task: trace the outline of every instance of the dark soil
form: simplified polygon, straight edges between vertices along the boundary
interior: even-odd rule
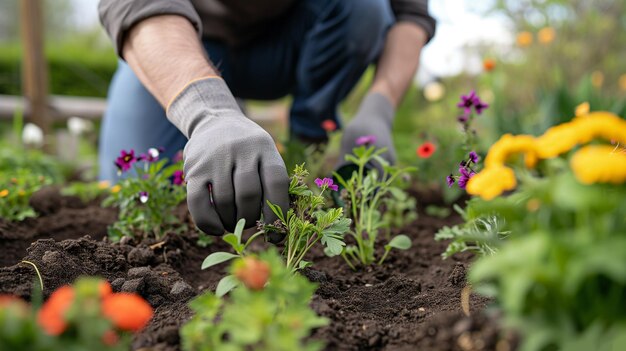
[[[487,302],[484,298],[472,295],[470,299],[471,317],[466,317],[462,311],[460,298],[465,282],[465,274],[471,255],[462,255],[453,259],[442,260],[440,255],[447,244],[433,241],[434,233],[443,226],[457,223],[461,220],[455,215],[444,219],[429,217],[422,213],[417,221],[397,232],[409,235],[414,243],[410,250],[393,252],[383,266],[375,266],[354,272],[339,258],[329,258],[315,251],[309,259],[316,265],[303,273],[320,287],[312,301],[312,307],[321,315],[331,319],[331,324],[314,332],[313,338],[324,340],[328,350],[511,350],[515,348],[512,336],[501,331],[496,317],[484,312]],[[213,289],[224,274],[225,264],[212,270],[200,270],[201,261],[211,252],[227,250],[227,246],[218,239],[206,249],[196,246],[197,234],[191,231],[182,236],[168,235],[159,241],[110,243],[106,238],[106,227],[116,219],[116,210],[100,208],[97,202],[84,204],[76,198],[60,196],[57,189],[49,188],[39,192],[30,201],[41,217],[18,223],[8,223],[0,219],[0,268],[0,293],[14,294],[29,299],[36,277],[33,267],[19,262],[26,259],[37,265],[43,277],[45,297],[60,286],[71,283],[80,275],[100,276],[111,282],[114,290],[140,293],[155,309],[155,316],[147,328],[135,337],[133,348],[150,347],[154,350],[180,350],[178,329],[192,314],[185,303],[205,289]],[[434,194],[422,194],[422,206],[441,203]],[[186,213],[184,206],[179,213]]]

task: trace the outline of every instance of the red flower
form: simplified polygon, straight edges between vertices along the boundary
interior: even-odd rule
[[[337,125],[334,120],[326,119],[328,120],[324,120],[321,125],[323,129],[327,132],[332,132],[336,130],[337,129]]]
[[[75,294],[73,288],[69,286],[63,286],[52,293],[50,297],[39,311],[37,321],[47,334],[55,336],[63,333],[67,327],[67,323],[65,319],[65,315],[72,303]]]
[[[138,295],[129,293],[116,293],[105,297],[102,303],[102,314],[113,322],[116,327],[123,330],[136,331],[143,329],[152,317],[153,313],[152,307],[142,298]]]
[[[436,147],[433,143],[429,142],[425,142],[417,148],[416,153],[420,158],[430,158],[435,151],[436,151]]]
[[[496,64],[495,60],[490,58],[486,58],[483,62],[483,67],[486,72],[490,72],[495,68]]]
[[[267,263],[252,257],[246,257],[238,263],[234,273],[237,278],[247,287],[252,290],[259,290],[263,289],[269,278],[270,274],[270,268]]]

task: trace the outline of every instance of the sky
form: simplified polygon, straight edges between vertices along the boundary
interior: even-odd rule
[[[438,25],[436,35],[424,49],[422,55],[420,69],[416,78],[422,83],[430,81],[438,77],[455,75],[463,71],[475,72],[481,69],[482,58],[479,53],[469,54],[467,48],[476,47],[482,44],[507,46],[511,41],[512,35],[505,19],[494,15],[483,15],[484,10],[493,0],[430,0],[430,12],[437,19]],[[89,27],[98,24],[97,6],[98,0],[73,0],[75,7],[74,20],[78,25]]]

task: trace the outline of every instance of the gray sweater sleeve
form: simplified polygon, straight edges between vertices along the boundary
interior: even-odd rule
[[[134,25],[147,18],[160,15],[179,15],[185,17],[192,23],[200,37],[202,32],[201,21],[190,0],[100,0],[98,8],[100,20],[111,39],[118,55],[122,57],[123,42],[128,30]]]
[[[434,36],[436,27],[436,20],[429,14],[428,7],[428,0],[391,0],[390,3],[397,22],[405,21],[412,22],[422,27],[425,31],[427,35],[427,43]]]

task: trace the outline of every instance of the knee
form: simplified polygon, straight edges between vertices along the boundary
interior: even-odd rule
[[[390,5],[389,0],[346,0],[350,7],[350,13],[348,23],[348,42],[347,49],[356,55],[371,60],[378,56],[382,50],[387,30],[393,24],[394,19]]]

